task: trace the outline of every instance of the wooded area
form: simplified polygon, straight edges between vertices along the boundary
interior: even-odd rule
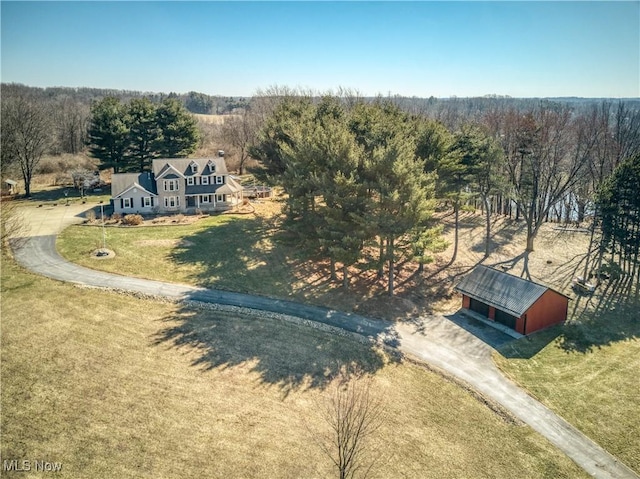
[[[457,260],[457,217],[462,210],[481,209],[485,218],[485,257],[490,254],[492,216],[501,215],[526,222],[526,252],[533,251],[540,226],[549,221],[589,227],[591,242],[583,277],[617,274],[638,278],[639,215],[637,201],[640,142],[640,100],[550,99],[518,99],[502,97],[427,99],[395,97],[366,98],[351,89],[325,95],[275,86],[247,99],[214,97],[194,92],[186,94],[160,94],[80,88],[34,88],[12,84],[2,84],[2,178],[21,175],[27,196],[43,155],[88,153],[113,172],[145,170],[153,158],[211,154],[220,147],[229,148],[228,159],[241,175],[248,167],[259,180],[284,189],[286,219],[283,224],[290,240],[311,257],[330,259],[332,280],[341,268],[343,286],[349,287],[349,268],[377,270],[379,277],[386,275],[389,294],[394,292],[394,271],[399,260],[418,263],[418,271],[446,246],[440,234],[442,228],[434,217],[436,209],[451,209],[455,218],[454,250],[449,264]],[[231,113],[221,125],[205,125],[188,112],[209,113],[214,111]]]

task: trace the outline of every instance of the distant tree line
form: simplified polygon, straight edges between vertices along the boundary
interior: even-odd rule
[[[250,98],[213,95],[192,91],[185,93],[178,93],[172,92],[166,93],[94,88],[49,87],[45,88],[32,87],[20,84],[14,84],[2,83],[2,89],[13,94],[27,95],[33,98],[46,102],[63,100],[84,106],[87,112],[92,103],[107,97],[116,98],[126,103],[133,99],[145,98],[156,104],[161,102],[167,98],[174,98],[178,100],[192,113],[207,114],[224,114],[231,113],[244,108],[250,103]]]
[[[367,98],[352,90],[338,90],[337,94],[322,95],[277,86],[258,92],[251,99],[212,97],[197,92],[160,94],[81,88],[37,88],[2,83],[2,175],[21,173],[28,195],[31,181],[44,154],[91,152],[105,167],[120,171],[138,171],[149,167],[151,159],[158,156],[186,156],[194,152],[199,132],[187,110],[202,112],[235,112],[217,131],[213,143],[222,142],[233,150],[241,172],[251,157],[259,161],[258,178],[283,187],[287,194],[287,230],[311,254],[331,260],[333,277],[342,264],[345,286],[349,267],[376,268],[380,276],[386,271],[391,293],[396,262],[410,260],[423,266],[442,245],[432,214],[436,203],[454,213],[454,252],[450,262],[456,261],[459,211],[480,208],[486,219],[485,255],[490,254],[491,216],[505,215],[525,222],[527,231],[526,251],[532,251],[540,228],[545,221],[580,222],[590,220],[592,246],[600,243],[599,254],[587,256],[584,273],[617,265],[626,274],[636,275],[636,219],[633,201],[622,194],[640,191],[633,172],[640,149],[640,99],[521,99],[493,96],[478,98],[411,98],[396,96]]]

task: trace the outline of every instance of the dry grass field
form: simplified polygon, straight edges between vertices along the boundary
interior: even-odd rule
[[[532,429],[504,419],[457,385],[419,367],[399,363],[366,345],[289,323],[186,309],[176,305],[76,287],[26,273],[3,257],[1,290],[2,312],[2,392],[2,459],[59,461],[63,466],[58,478],[162,478],[331,477],[331,465],[314,440],[326,427],[318,413],[333,373],[344,364],[357,364],[374,377],[374,392],[385,401],[384,423],[371,445],[380,453],[375,477],[454,478],[466,477],[519,478],[575,478],[587,476]],[[44,477],[34,473],[3,473],[3,477]]]
[[[483,259],[483,216],[466,212],[461,218],[460,247],[457,262],[447,267],[452,251],[452,245],[418,276],[415,264],[407,263],[400,269],[398,297],[391,301],[384,293],[384,282],[375,278],[375,273],[353,270],[354,279],[348,292],[328,280],[328,264],[308,261],[279,241],[273,222],[278,204],[270,204],[269,209],[259,210],[256,216],[216,216],[190,227],[110,230],[110,242],[119,255],[113,262],[97,264],[88,257],[100,232],[83,226],[66,230],[58,242],[61,253],[74,261],[93,267],[132,274],[293,299],[396,320],[420,313],[456,311],[461,301],[452,288],[460,277]],[[640,416],[637,412],[640,395],[636,376],[640,366],[640,304],[623,285],[605,282],[593,297],[578,297],[570,288],[572,276],[582,273],[589,236],[583,232],[563,229],[553,224],[544,225],[535,243],[536,251],[523,255],[525,242],[524,223],[496,216],[493,226],[492,253],[483,263],[506,268],[512,273],[544,283],[570,296],[569,323],[512,343],[495,355],[496,363],[511,377],[538,398],[636,470],[640,471]],[[446,237],[452,242],[453,234],[451,216],[443,216]],[[175,241],[141,249],[140,239]]]
[[[206,124],[220,125],[224,124],[225,120],[233,117],[237,117],[240,115],[227,115],[209,114],[211,115],[205,114],[193,114],[197,120]]]

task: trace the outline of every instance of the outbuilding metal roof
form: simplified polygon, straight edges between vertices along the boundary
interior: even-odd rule
[[[470,297],[506,312],[519,318],[550,288],[506,273],[486,266],[478,266],[463,278],[454,289]]]

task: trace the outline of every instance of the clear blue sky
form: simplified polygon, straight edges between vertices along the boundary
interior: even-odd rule
[[[343,87],[355,88],[365,95],[386,94],[427,97],[472,96],[495,94],[522,97],[553,96],[613,97],[640,97],[640,2],[419,2],[397,3],[375,2],[44,2],[1,2],[1,81],[36,86],[81,86],[165,92],[199,91],[210,94],[247,96],[272,85],[309,88],[321,91]]]

